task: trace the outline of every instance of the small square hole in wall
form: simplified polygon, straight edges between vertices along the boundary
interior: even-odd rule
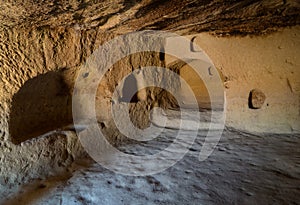
[[[251,109],[260,109],[264,104],[266,98],[265,94],[260,90],[258,89],[254,89],[250,91],[248,99],[248,107]],[[268,104],[267,105],[268,107]]]

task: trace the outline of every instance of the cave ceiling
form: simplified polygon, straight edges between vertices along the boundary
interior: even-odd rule
[[[226,34],[262,34],[274,31],[279,28],[296,25],[300,23],[300,0],[247,0],[241,1],[237,0],[233,1],[213,0],[115,0],[72,0],[68,1],[48,0],[43,1],[39,0],[8,0],[0,2],[0,29],[20,28],[27,29],[47,27],[76,27],[79,29],[86,30],[96,28],[104,32],[114,32],[122,34],[127,32],[150,29],[153,30],[165,30],[175,32],[182,34],[191,34],[206,31],[221,35]]]

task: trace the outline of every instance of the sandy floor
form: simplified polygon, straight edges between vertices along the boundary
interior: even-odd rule
[[[1,194],[3,204],[111,204],[241,204],[299,204],[300,198],[300,135],[272,135],[258,136],[227,129],[223,133],[221,140],[214,152],[205,162],[198,162],[199,149],[201,149],[206,131],[200,131],[195,143],[185,157],[174,166],[161,173],[150,176],[140,177],[125,176],[113,173],[89,159],[75,162],[67,173],[44,180],[37,180],[30,184],[22,186],[17,190],[7,190]],[[162,135],[154,141],[132,145],[122,145],[120,150],[137,155],[159,151],[170,144],[177,130],[173,129],[165,129]]]

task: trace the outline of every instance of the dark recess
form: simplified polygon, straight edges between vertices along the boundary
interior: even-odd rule
[[[39,75],[34,78],[28,80],[13,97],[9,127],[12,143],[18,144],[24,141],[38,136],[66,125],[72,123],[71,94],[68,86],[65,82],[61,72],[51,72]]]

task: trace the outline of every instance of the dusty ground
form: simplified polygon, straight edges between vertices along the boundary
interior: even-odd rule
[[[300,200],[300,149],[300,135],[276,135],[272,134],[262,135],[250,134],[227,128],[223,133],[221,140],[214,152],[205,162],[199,162],[198,157],[206,131],[201,129],[193,146],[185,157],[174,166],[161,173],[150,176],[140,177],[125,176],[113,173],[89,159],[77,161],[70,167],[68,172],[46,179],[40,179],[26,185],[2,189],[0,195],[2,204],[135,204],[298,204]],[[178,130],[173,128],[165,129],[160,137],[155,140],[143,143],[120,146],[119,150],[136,155],[156,152],[172,143],[173,138]],[[172,120],[176,120],[175,114]]]

